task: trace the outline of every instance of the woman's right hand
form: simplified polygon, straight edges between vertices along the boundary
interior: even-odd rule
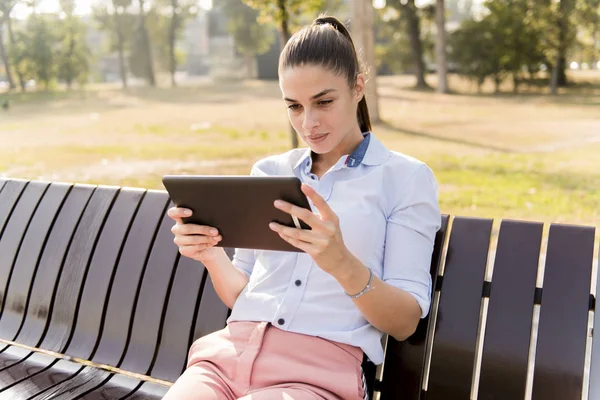
[[[168,209],[167,215],[177,223],[171,229],[175,236],[174,241],[179,248],[180,254],[198,261],[203,262],[214,260],[218,254],[224,252],[223,248],[216,246],[223,239],[214,227],[192,224],[184,224],[182,220],[184,217],[188,217],[192,215],[191,210],[175,207]]]

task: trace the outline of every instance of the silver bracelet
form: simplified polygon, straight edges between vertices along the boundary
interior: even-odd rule
[[[367,284],[363,290],[358,293],[354,295],[351,295],[345,292],[346,296],[353,299],[357,298],[361,296],[373,288],[371,285],[373,278],[373,273],[371,269],[369,268],[368,267],[370,275],[369,276],[369,280]]]

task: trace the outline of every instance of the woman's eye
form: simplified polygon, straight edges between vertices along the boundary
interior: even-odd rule
[[[297,111],[300,107],[300,105],[296,104],[290,104],[292,105],[288,105],[288,108],[293,111]]]
[[[318,104],[321,106],[326,106],[332,103],[333,100],[322,100],[321,102],[320,100]]]

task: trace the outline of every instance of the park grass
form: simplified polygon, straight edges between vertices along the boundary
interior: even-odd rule
[[[523,88],[524,94],[516,96],[509,93],[493,95],[488,85],[480,95],[465,81],[452,77],[453,96],[413,90],[410,76],[382,77],[379,81],[381,122],[373,130],[389,148],[418,158],[428,163],[436,174],[440,188],[440,205],[444,213],[491,218],[510,218],[600,226],[600,76],[588,72],[572,75],[578,86],[561,91],[560,96],[550,96],[539,89]],[[10,94],[11,110],[0,113],[0,176],[163,189],[159,177],[168,173],[246,174],[258,158],[289,150],[288,125],[277,82],[238,81],[225,83],[202,82],[177,88],[132,88],[126,91],[106,86],[90,87],[86,91]]]

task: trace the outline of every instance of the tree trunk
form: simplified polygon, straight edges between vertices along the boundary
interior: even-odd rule
[[[353,12],[352,35],[356,48],[369,69],[369,81],[366,86],[366,90],[365,94],[370,117],[372,123],[377,123],[380,121],[379,108],[379,101],[377,87],[377,74],[375,54],[374,21],[374,11],[371,0],[355,0],[353,3]]]
[[[277,5],[280,16],[280,25],[279,29],[280,37],[280,47],[282,51],[285,45],[289,41],[291,34],[289,28],[289,15],[288,11],[286,7],[285,0],[277,0]]]
[[[438,72],[438,93],[449,93],[448,81],[447,52],[446,44],[445,13],[445,0],[436,0],[436,25],[437,29],[436,52],[436,60]]]
[[[12,46],[16,46],[16,40],[13,29],[12,28],[12,18],[9,17],[6,19],[9,38]],[[19,80],[20,88],[21,86],[22,91],[26,91],[26,83],[23,75],[21,71],[20,70],[18,65],[15,65],[15,71]]]
[[[173,87],[177,86],[175,78],[176,68],[177,67],[176,62],[175,50],[176,40],[176,33],[178,28],[179,20],[179,16],[176,11],[178,6],[177,0],[171,0],[171,4],[173,11],[169,32],[169,67],[171,78],[171,86]]]
[[[556,59],[552,68],[551,81],[550,80],[551,88],[551,93],[552,95],[556,95],[558,91],[559,72],[560,56],[559,54]]]
[[[566,68],[566,53],[568,44],[567,41],[569,27],[568,24],[568,16],[570,7],[569,0],[560,0],[559,9],[559,13],[557,21],[558,27],[558,41],[557,56],[553,67],[551,81],[551,93],[556,95],[558,87],[564,87],[567,85]]]
[[[405,12],[407,20],[407,24],[408,34],[410,38],[411,48],[413,55],[413,60],[415,69],[416,87],[421,89],[425,88],[429,88],[429,86],[425,80],[425,64],[423,58],[423,48],[420,33],[420,21],[419,16],[417,13],[417,8],[415,4],[415,0],[408,0],[408,2],[403,9]]]
[[[599,34],[600,16],[595,21],[593,30],[592,41],[593,50],[592,53],[592,69],[600,69],[600,43]]]
[[[9,85],[10,91],[16,88],[13,78],[11,68],[10,61],[4,44],[3,25],[2,21],[0,21],[0,55],[5,68],[6,76]]]
[[[291,34],[289,28],[289,14],[286,7],[285,0],[277,0],[277,5],[281,19],[280,20],[279,32],[280,36],[280,48],[282,51],[286,44],[290,40]],[[297,134],[290,122],[289,129],[292,148],[298,148],[299,143]]]
[[[114,17],[115,27],[116,25],[117,41],[118,41],[117,45],[119,64],[120,75],[122,83],[122,88],[126,90],[128,86],[127,77],[127,72],[125,63],[124,48],[125,43],[124,35],[122,30],[121,21],[121,14],[119,14],[115,11]]]
[[[244,54],[244,59],[246,67],[247,77],[249,79],[255,79],[256,77],[256,73],[255,58],[253,55],[247,54],[245,56]]]
[[[147,29],[145,23],[144,0],[139,0],[139,7],[140,11],[139,18],[139,26],[141,37],[142,44],[144,51],[143,51],[145,59],[146,79],[150,86],[155,87],[156,85],[152,60],[153,60],[151,47]]]

